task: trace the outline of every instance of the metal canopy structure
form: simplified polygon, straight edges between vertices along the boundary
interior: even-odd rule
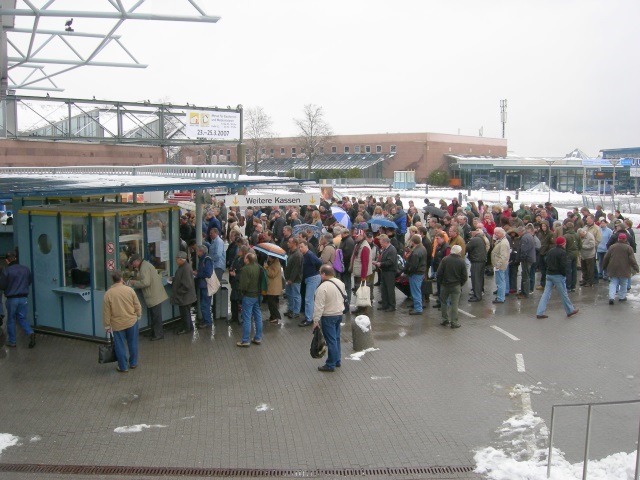
[[[81,141],[114,144],[126,144],[168,146],[190,145],[220,143],[220,141],[192,138],[186,137],[185,130],[188,111],[207,111],[239,113],[242,125],[243,106],[239,104],[236,108],[202,107],[154,103],[149,101],[137,102],[129,102],[95,99],[81,99],[8,95],[5,101],[6,107],[6,123],[0,126],[0,136],[12,139]]]
[[[8,202],[15,198],[36,197],[98,196],[119,193],[140,193],[153,191],[198,190],[210,189],[220,187],[239,188],[278,184],[301,184],[300,180],[287,178],[269,177],[252,177],[240,174],[240,167],[235,165],[218,166],[150,165],[151,166],[129,167],[106,166],[98,167],[46,167],[0,168],[0,201]]]
[[[216,23],[221,17],[207,15],[195,0],[182,0],[190,5],[195,15],[165,15],[137,13],[147,0],[138,0],[128,8],[124,6],[125,0],[85,1],[81,5],[93,8],[108,4],[112,7],[108,10],[58,10],[53,8],[57,0],[46,0],[42,7],[35,6],[33,0],[0,0],[0,18],[1,22],[0,43],[0,98],[4,99],[8,91],[22,89],[57,91],[63,91],[52,78],[83,66],[97,66],[139,68],[146,68],[145,64],[140,63],[126,47],[116,32],[126,20],[141,20]],[[103,34],[99,33],[75,31],[73,24],[73,18],[84,18],[104,20],[112,20],[116,23]],[[48,57],[42,50],[54,40],[58,40],[57,44],[66,46],[71,54],[69,59]],[[100,61],[100,55],[108,45],[115,45],[128,60],[123,62]],[[41,20],[54,17],[66,20],[65,29],[58,30],[41,27]],[[80,54],[79,42],[98,39],[97,45],[87,54]],[[26,17],[33,18],[33,28],[15,28],[16,17]],[[28,36],[27,42],[20,42],[20,37]],[[55,66],[60,67],[54,71]]]

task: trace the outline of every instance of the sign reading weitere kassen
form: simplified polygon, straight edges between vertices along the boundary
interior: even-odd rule
[[[185,133],[187,137],[195,139],[220,140],[240,140],[240,112],[212,111],[195,110],[197,111],[187,111],[187,113]]]
[[[247,206],[255,207],[288,205],[300,206],[305,205],[318,205],[320,200],[319,195],[315,194],[271,194],[269,195],[229,195],[225,196],[225,203],[227,207],[249,207]]]

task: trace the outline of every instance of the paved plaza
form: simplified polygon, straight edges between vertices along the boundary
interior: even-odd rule
[[[163,341],[153,342],[140,338],[140,367],[125,374],[116,372],[115,364],[98,365],[96,343],[39,334],[36,349],[27,349],[27,340],[21,335],[17,349],[0,348],[0,432],[18,436],[20,442],[0,453],[0,478],[124,478],[112,476],[21,473],[1,466],[19,464],[240,469],[228,476],[249,476],[249,469],[297,471],[297,476],[342,477],[351,469],[372,469],[369,476],[383,478],[482,478],[472,472],[475,451],[490,446],[509,449],[499,431],[506,419],[524,413],[529,397],[532,410],[548,424],[553,404],[640,399],[639,311],[638,286],[634,283],[630,302],[607,305],[606,283],[570,294],[581,313],[567,319],[554,292],[546,320],[535,319],[535,308],[542,292],[536,291],[528,300],[518,300],[511,294],[504,305],[491,305],[493,280],[487,276],[486,295],[481,303],[466,303],[468,284],[461,299],[461,329],[441,328],[438,311],[429,304],[420,318],[403,313],[371,313],[376,351],[367,352],[358,360],[350,358],[352,316],[346,315],[342,333],[342,367],[332,374],[316,371],[322,361],[309,357],[311,330],[286,319],[280,326],[266,323],[263,345],[237,349],[240,327],[216,320],[214,331],[200,330],[192,336],[178,336],[168,331]],[[640,406],[606,408],[595,415],[591,459],[635,449]],[[555,442],[571,462],[581,461],[586,421],[585,408],[560,414]],[[424,469],[432,466],[465,467],[457,472],[438,474]],[[384,469],[422,467],[415,473],[385,473]],[[131,473],[126,478],[158,478]],[[397,291],[399,306],[405,297]]]

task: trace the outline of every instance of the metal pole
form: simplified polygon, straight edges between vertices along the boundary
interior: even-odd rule
[[[588,409],[587,428],[586,432],[585,445],[583,467],[583,471],[582,480],[587,480],[587,471],[588,463],[589,449],[591,429],[591,421],[592,405],[588,405]]]
[[[549,163],[549,167],[548,184],[549,191],[548,194],[548,201],[550,204],[551,200],[551,169],[552,163]]]
[[[555,406],[552,406],[551,419],[550,423],[549,446],[548,457],[547,474],[547,478],[550,478],[551,468],[552,451],[553,439],[554,426],[555,416],[554,418],[555,410]]]
[[[640,480],[640,426],[639,424],[638,435],[638,439],[636,453],[636,462],[635,477],[634,475],[635,480]]]

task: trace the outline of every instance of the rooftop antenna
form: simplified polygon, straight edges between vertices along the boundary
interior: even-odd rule
[[[505,133],[507,118],[507,100],[505,99],[500,101],[501,120],[502,126],[502,138],[505,138]]]

